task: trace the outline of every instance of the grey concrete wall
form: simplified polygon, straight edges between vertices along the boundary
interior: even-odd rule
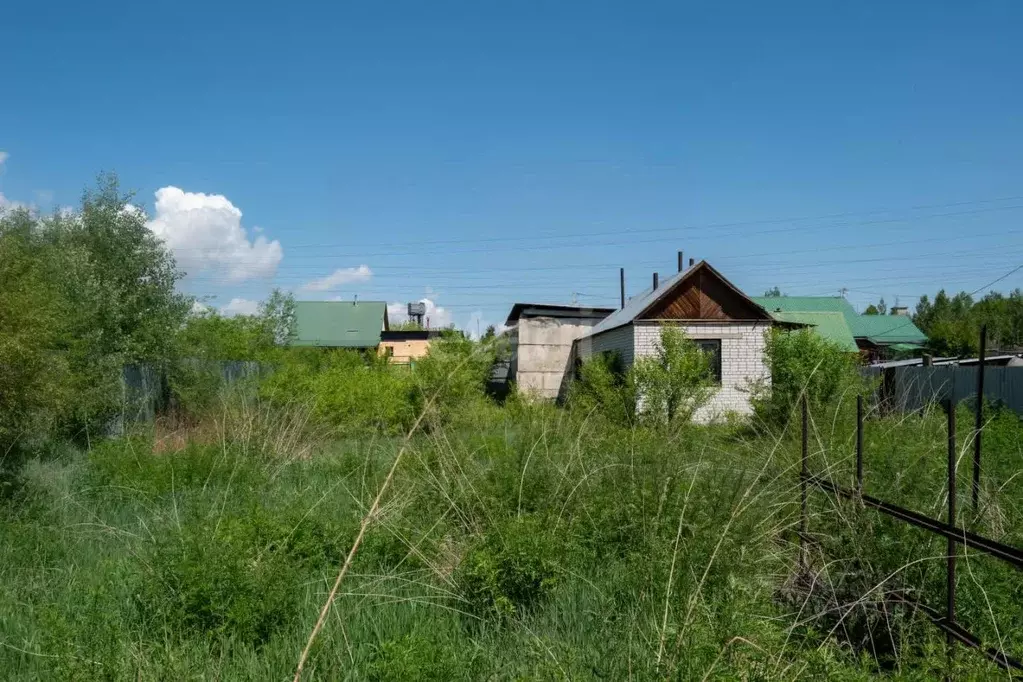
[[[590,330],[599,320],[582,318],[529,317],[518,320],[514,367],[514,377],[519,391],[539,398],[552,399],[557,398],[565,375],[568,370],[574,341]]]

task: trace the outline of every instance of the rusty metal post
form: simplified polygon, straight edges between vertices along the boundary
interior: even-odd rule
[[[982,325],[980,333],[980,350],[978,362],[977,389],[975,412],[974,450],[972,484],[972,506],[975,513],[978,511],[980,482],[983,417],[984,375],[985,369],[986,337],[986,325]]]
[[[951,398],[948,402],[947,424],[948,476],[948,527],[951,532],[956,526],[956,505],[957,501],[956,468],[956,424],[955,403]],[[953,626],[955,622],[956,578],[957,543],[950,534],[947,538],[947,586],[946,621],[949,626]],[[953,656],[954,638],[950,630],[947,634],[950,664]]]
[[[808,408],[807,399],[804,394],[801,403],[801,472],[800,477],[801,487],[800,548],[800,564],[804,569],[807,565],[805,539],[808,524],[807,513],[807,491],[809,471],[808,466]]]
[[[856,444],[856,473],[857,491],[861,496],[863,492],[863,442],[864,438],[863,433],[863,399],[862,395],[857,395],[857,407]]]

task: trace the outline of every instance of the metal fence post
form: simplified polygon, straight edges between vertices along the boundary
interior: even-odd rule
[[[863,395],[857,395],[856,454],[856,472],[857,492],[862,496],[863,488]]]
[[[800,564],[804,569],[807,565],[805,539],[808,521],[807,516],[807,479],[809,474],[808,465],[808,408],[807,399],[804,394],[801,403],[801,471],[800,475],[801,501],[800,536]]]
[[[972,487],[972,506],[975,513],[978,511],[980,480],[981,456],[981,442],[983,423],[984,375],[986,344],[986,325],[982,325],[980,333],[980,342],[977,381],[977,391],[975,413],[974,453]]]
[[[956,504],[957,500],[956,471],[956,423],[955,404],[954,400],[948,400],[947,427],[948,447],[948,527],[950,531],[954,531],[956,526]],[[950,533],[947,539],[947,588],[946,619],[948,625],[953,626],[955,621],[956,577],[957,543]],[[947,640],[950,669],[953,656],[955,640],[951,631],[947,631]]]

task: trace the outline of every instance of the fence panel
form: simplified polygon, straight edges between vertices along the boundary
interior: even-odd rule
[[[950,366],[921,366],[890,368],[883,371],[882,395],[890,409],[903,412],[919,411],[929,404],[950,400],[957,402],[975,399],[978,367],[972,366]],[[1003,405],[1023,416],[1023,367],[997,367],[985,366],[984,397],[992,403]],[[865,368],[864,375],[877,376],[876,368]]]

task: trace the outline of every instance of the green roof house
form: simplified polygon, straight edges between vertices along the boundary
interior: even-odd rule
[[[928,339],[907,315],[860,315],[843,297],[814,297],[783,296],[779,297],[756,297],[752,299],[762,306],[778,321],[812,323],[820,334],[848,348],[844,332],[837,328],[837,320],[829,316],[829,321],[817,324],[810,318],[825,313],[841,315],[858,349],[876,356],[882,355],[885,351],[908,352],[921,349]]]
[[[344,348],[374,348],[379,345],[382,331],[388,331],[387,304],[380,301],[296,301],[295,306],[295,335],[290,344],[294,346],[304,346]]]

